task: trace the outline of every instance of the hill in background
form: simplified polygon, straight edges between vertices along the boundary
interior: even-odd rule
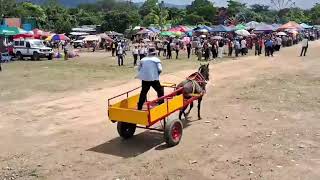
[[[81,4],[90,4],[95,3],[99,0],[58,0],[60,4],[66,7],[67,7],[71,8],[76,7]],[[186,7],[186,5],[178,5],[169,3],[165,3],[165,7],[174,8],[182,9]],[[43,4],[47,1],[45,0],[18,0],[18,2],[24,2],[22,1],[31,2],[37,4]],[[137,2],[136,5],[141,6],[142,6],[143,2]]]

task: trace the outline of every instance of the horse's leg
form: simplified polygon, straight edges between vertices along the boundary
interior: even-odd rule
[[[186,119],[186,115],[185,110],[188,108],[186,107],[184,108],[181,110],[180,109],[179,116],[179,120],[182,120],[182,113]]]
[[[187,114],[187,117],[189,115],[192,109],[194,104],[193,105],[193,101],[192,103],[191,101],[190,108],[186,114]]]
[[[203,118],[201,118],[201,112],[200,114],[201,110],[201,106],[202,98],[201,96],[198,100],[198,118],[199,120]]]

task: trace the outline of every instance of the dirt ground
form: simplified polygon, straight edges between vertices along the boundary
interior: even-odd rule
[[[106,109],[107,104],[106,99],[138,85],[140,81],[134,80],[108,87],[106,82],[96,88],[76,92],[45,94],[41,93],[19,100],[0,102],[0,179],[48,179],[52,180],[63,179],[158,180],[195,179],[202,180],[213,179],[220,180],[229,179],[246,180],[250,179],[261,180],[320,180],[320,174],[320,64],[320,42],[311,42],[308,57],[298,57],[299,46],[286,48],[272,58],[260,57],[247,57],[211,65],[211,81],[208,86],[208,91],[203,101],[202,120],[197,120],[195,110],[192,113],[180,144],[172,148],[167,148],[163,141],[163,135],[159,133],[139,130],[133,139],[126,141],[120,139],[116,131],[116,125],[108,121]],[[195,70],[179,68],[180,71],[162,76],[163,81],[178,82]]]

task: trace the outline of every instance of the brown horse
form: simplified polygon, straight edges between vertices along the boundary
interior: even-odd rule
[[[198,99],[198,118],[201,119],[201,115],[200,110],[201,112],[201,106],[202,98],[206,90],[207,81],[209,81],[209,64],[205,64],[201,65],[198,71],[190,76],[185,80],[178,85],[177,87],[179,88],[183,87],[183,93],[185,100],[189,100],[195,96],[200,96]],[[186,119],[193,107],[193,102],[190,103],[190,108],[187,113],[185,112],[188,107],[188,106],[181,110],[179,114],[179,118],[181,121],[182,115],[182,113]]]

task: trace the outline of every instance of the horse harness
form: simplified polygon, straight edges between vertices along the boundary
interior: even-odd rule
[[[197,84],[201,86],[201,85],[206,84],[207,84],[206,80],[205,79],[201,73],[199,72],[195,72],[197,73],[194,73],[187,78],[188,81],[192,82],[192,89],[193,89],[191,94],[189,94],[187,95],[194,96],[204,96],[202,95],[206,92],[205,91],[205,89],[203,89],[204,91],[204,92],[203,92],[200,94],[195,94],[196,86]]]

